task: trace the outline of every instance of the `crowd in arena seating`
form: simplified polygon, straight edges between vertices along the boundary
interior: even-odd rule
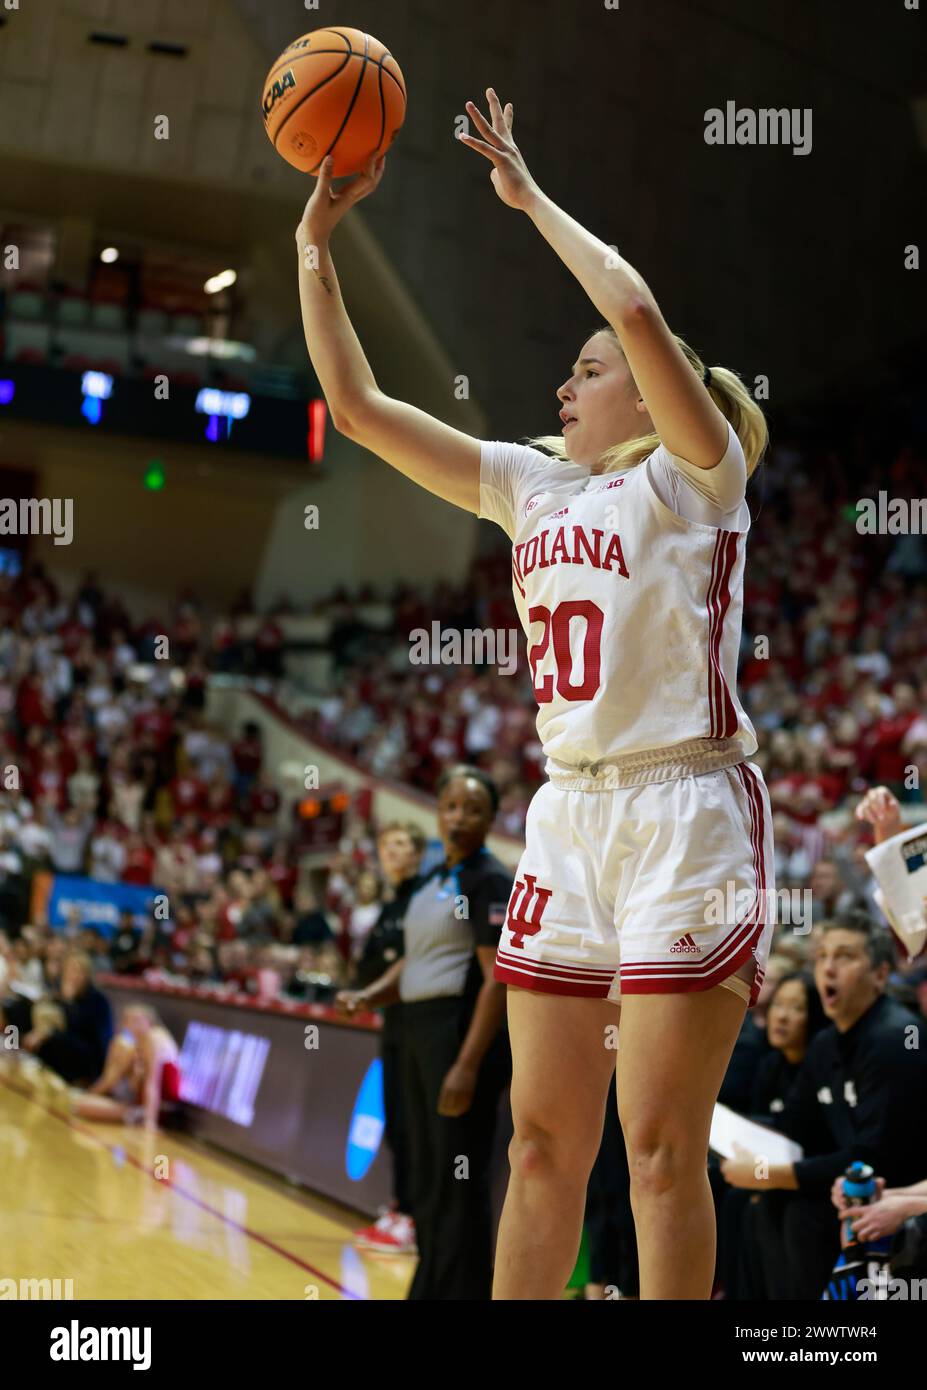
[[[180,602],[172,619],[132,624],[120,601],[104,594],[91,574],[77,593],[66,601],[38,565],[18,581],[0,577],[0,724],[4,769],[0,801],[0,987],[39,985],[50,940],[42,923],[29,921],[36,874],[85,875],[103,882],[155,887],[167,896],[169,915],[113,935],[75,911],[63,930],[66,941],[90,955],[96,967],[136,973],[146,969],[251,991],[259,969],[272,961],[284,985],[302,998],[329,995],[344,976],[354,906],[341,891],[326,917],[307,886],[300,884],[286,809],[264,763],[259,729],[250,723],[231,736],[204,716],[205,680],[210,669],[271,677],[279,670],[283,635],[272,617],[261,622],[247,644],[238,637],[234,612],[206,627],[193,602]],[[171,660],[155,660],[155,640],[167,635]]]

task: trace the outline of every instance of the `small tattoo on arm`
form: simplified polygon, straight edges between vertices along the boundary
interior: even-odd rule
[[[329,295],[333,295],[334,291],[330,280],[316,269],[315,273],[317,278],[321,283],[329,294]]]

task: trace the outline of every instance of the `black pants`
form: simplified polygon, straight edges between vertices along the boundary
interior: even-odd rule
[[[385,1012],[380,1044],[383,1073],[384,1135],[392,1157],[393,1171],[392,1194],[399,1212],[411,1214],[411,1185],[406,1116],[403,1100],[402,1069],[402,1003],[389,1006]]]
[[[21,1046],[22,1037],[30,1031],[32,1026],[31,1019],[32,1001],[18,996],[12,996],[2,1001],[2,1014],[6,1026],[15,1027],[19,1032]]]
[[[639,1270],[635,1228],[630,1199],[630,1178],[625,1142],[618,1115],[614,1083],[612,1083],[607,1104],[601,1146],[588,1183],[585,1218],[589,1252],[589,1280],[593,1284],[615,1285],[625,1297],[637,1297],[639,1293]]]
[[[840,1250],[839,1222],[836,1210],[827,1196],[811,1197],[791,1192],[778,1191],[764,1194],[754,1208],[755,1222],[751,1237],[756,1242],[758,1262],[762,1272],[766,1298],[773,1300],[820,1300]]]
[[[97,1045],[91,1043],[85,1038],[72,1032],[58,1031],[46,1039],[37,1050],[37,1054],[44,1064],[53,1070],[69,1084],[94,1082],[102,1073],[105,1059]]]
[[[443,1080],[458,1055],[470,1016],[459,998],[440,998],[403,1004],[402,1075],[411,1175],[411,1205],[420,1257],[408,1298],[414,1300],[490,1300],[492,1280],[492,1225],[490,1195],[490,1161],[500,1094],[511,1078],[511,1060],[507,1032],[501,1031],[483,1059],[471,1108],[463,1115],[454,1118],[438,1115],[437,1106]]]
[[[765,1197],[755,1191],[728,1186],[718,1172],[719,1194],[716,1206],[718,1218],[718,1271],[726,1300],[763,1301],[769,1297],[764,1276],[762,1254],[762,1234],[759,1228],[761,1215],[759,1208]]]

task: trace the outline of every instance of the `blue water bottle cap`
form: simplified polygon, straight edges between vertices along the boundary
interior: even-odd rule
[[[843,1190],[847,1198],[866,1199],[872,1196],[876,1190],[875,1175],[873,1168],[869,1165],[861,1161],[854,1161],[845,1171],[843,1182]]]

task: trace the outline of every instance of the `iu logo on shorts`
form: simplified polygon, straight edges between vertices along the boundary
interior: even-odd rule
[[[509,905],[507,926],[512,935],[511,945],[517,948],[523,948],[525,936],[536,934],[541,929],[543,913],[552,894],[552,889],[537,887],[535,876],[525,873],[524,882],[516,879]]]

